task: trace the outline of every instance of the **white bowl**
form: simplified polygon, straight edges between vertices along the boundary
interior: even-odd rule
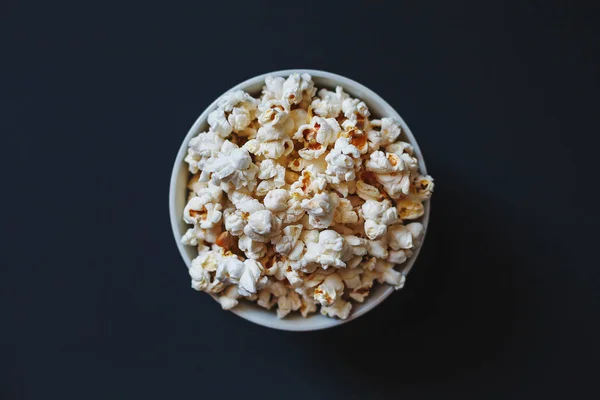
[[[359,83],[339,75],[317,70],[294,69],[278,71],[256,76],[237,85],[229,90],[241,89],[253,95],[260,94],[266,76],[287,76],[293,73],[309,73],[312,77],[316,87],[333,89],[339,85],[349,94],[362,100],[367,104],[374,117],[391,117],[399,121],[403,131],[403,140],[410,142],[414,148],[415,155],[418,160],[421,173],[425,175],[427,171],[420,149],[409,128],[397,112],[377,94]],[[352,312],[346,320],[342,320],[326,317],[316,313],[304,318],[298,313],[292,313],[284,319],[278,319],[274,311],[264,309],[252,303],[243,301],[231,311],[241,317],[257,324],[272,328],[293,331],[308,331],[329,328],[354,320],[372,309],[394,292],[394,288],[386,284],[374,285],[369,297],[361,304],[353,302]],[[187,185],[189,177],[188,166],[184,161],[190,139],[208,129],[207,120],[208,114],[216,108],[216,99],[199,117],[188,132],[177,154],[171,178],[169,200],[170,218],[174,236],[179,250],[188,268],[197,254],[196,247],[183,245],[179,240],[189,227],[182,219],[188,193]],[[410,259],[400,266],[403,273],[408,274],[421,250],[419,245]],[[428,200],[425,204],[425,211],[421,221],[426,232],[429,218],[430,206]]]

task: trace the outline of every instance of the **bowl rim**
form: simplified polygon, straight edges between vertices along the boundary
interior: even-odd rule
[[[176,155],[170,179],[169,192],[169,210],[171,227],[177,247],[185,265],[189,269],[191,262],[186,253],[185,246],[181,242],[178,230],[178,224],[180,217],[176,211],[176,200],[177,178],[183,168],[187,169],[184,159],[187,153],[187,149],[190,139],[200,133],[200,127],[206,122],[209,113],[214,110],[220,97],[224,94],[234,90],[242,90],[265,80],[266,76],[288,76],[293,73],[307,73],[313,77],[327,79],[342,87],[348,92],[361,91],[373,99],[369,105],[376,103],[382,107],[392,110],[395,115],[386,115],[399,122],[403,132],[413,147],[418,161],[421,174],[427,175],[427,171],[424,158],[417,142],[409,127],[397,111],[386,101],[372,90],[358,82],[344,76],[322,70],[306,69],[287,69],[269,72],[255,76],[237,84],[220,95],[210,104],[204,110],[189,129]],[[260,318],[254,318],[255,313],[250,310],[241,310],[237,307],[229,310],[241,318],[261,326],[286,331],[312,331],[326,329],[342,325],[356,319],[370,311],[380,304],[396,290],[391,286],[387,285],[382,294],[371,302],[368,306],[350,314],[346,320],[324,317],[328,321],[316,326],[302,323],[296,324],[286,324],[284,319],[264,320]],[[402,274],[406,276],[410,271],[417,259],[425,240],[428,228],[431,203],[430,199],[424,202],[424,213],[420,220],[423,225],[423,236],[420,242],[402,270]],[[307,322],[319,314],[317,313],[303,320]],[[257,307],[253,303],[251,307]],[[215,296],[211,295],[215,300]]]

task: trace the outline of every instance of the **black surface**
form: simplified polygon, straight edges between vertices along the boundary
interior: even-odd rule
[[[0,399],[246,398],[249,392],[287,399],[324,398],[531,398],[535,396],[596,397],[600,332],[597,321],[600,310],[596,178],[599,95],[599,9],[592,2],[447,2],[358,3],[214,2],[107,4],[5,1],[0,5],[2,174],[3,221],[0,346]],[[193,291],[172,237],[166,201],[173,159],[186,132],[203,109],[224,90],[258,73],[293,67],[324,69],[353,78],[376,91],[400,112],[417,137],[436,182],[430,229],[423,251],[405,287],[368,315],[340,328],[312,333],[288,333],[261,328],[223,311],[207,296]]]

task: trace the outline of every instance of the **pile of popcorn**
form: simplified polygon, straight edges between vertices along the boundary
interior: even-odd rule
[[[410,144],[400,140],[401,127],[392,118],[370,119],[369,109],[363,101],[350,97],[340,86],[333,91],[315,88],[310,75],[291,74],[287,79],[267,76],[260,98],[256,99],[241,90],[226,93],[218,101],[218,108],[208,115],[209,130],[190,140],[186,161],[193,176],[189,183],[190,194],[183,216],[186,223],[193,225],[181,239],[185,245],[197,246],[198,253],[189,270],[193,289],[214,294],[224,309],[232,309],[243,298],[269,309],[275,306],[279,319],[298,309],[304,317],[317,311],[329,317],[347,318],[352,308],[352,300],[362,303],[376,282],[389,284],[398,289],[403,287],[406,276],[393,268],[409,259],[423,235],[423,224],[414,221],[424,214],[423,202],[430,198],[434,185],[431,177],[421,175]]]

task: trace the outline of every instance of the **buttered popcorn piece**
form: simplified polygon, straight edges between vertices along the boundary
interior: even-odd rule
[[[189,271],[193,289],[213,294],[224,309],[232,309],[242,301],[255,301],[261,308],[275,309],[279,319],[298,311],[304,318],[315,312],[330,317],[347,319],[352,309],[351,301],[362,302],[368,297],[375,282],[401,288],[407,278],[395,267],[406,262],[422,241],[424,228],[418,220],[424,215],[424,202],[431,197],[434,187],[433,178],[420,172],[412,144],[401,140],[402,130],[398,122],[391,118],[372,119],[368,107],[361,99],[352,97],[341,88],[317,90],[309,74],[292,74],[287,77],[267,77],[261,95],[257,98],[239,89],[222,95],[208,116],[208,130],[191,139],[185,159],[191,173],[188,201],[184,209],[183,220],[191,226],[181,238],[181,243],[197,247],[198,255],[192,262]]]

